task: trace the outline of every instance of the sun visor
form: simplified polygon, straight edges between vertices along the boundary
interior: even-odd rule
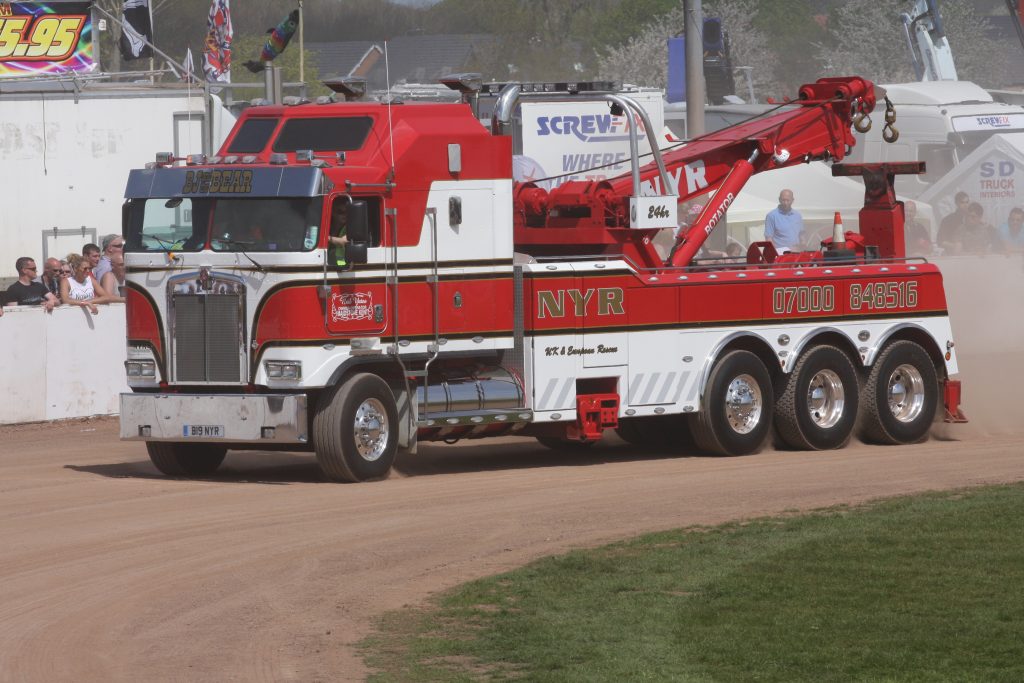
[[[242,197],[309,197],[323,194],[323,176],[320,168],[257,168],[236,166],[219,168],[193,168],[177,167],[130,170],[124,198],[215,197],[219,196]]]

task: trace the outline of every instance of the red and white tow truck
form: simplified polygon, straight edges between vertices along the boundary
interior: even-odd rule
[[[701,261],[697,251],[751,174],[812,160],[841,162],[855,142],[850,123],[875,107],[873,84],[856,77],[823,79],[802,87],[794,106],[665,151],[643,166],[630,125],[631,173],[603,181],[567,181],[550,190],[512,179],[511,123],[519,102],[597,100],[651,130],[644,111],[627,97],[589,84],[506,85],[497,97],[490,130],[481,125],[469,104],[296,103],[248,108],[216,156],[177,160],[167,154],[129,176],[124,214],[128,276],[128,382],[133,392],[121,396],[121,437],[145,442],[155,467],[168,475],[204,475],[218,468],[228,449],[313,450],[326,478],[350,482],[386,477],[399,450],[415,451],[417,442],[532,434],[550,448],[585,448],[613,428],[630,443],[730,455],[755,453],[772,436],[793,449],[840,449],[858,428],[864,439],[899,445],[924,439],[937,415],[959,419],[957,363],[940,271],[923,259],[904,258],[902,208],[891,191],[894,174],[921,171],[922,163],[832,167],[835,174],[863,174],[868,192],[858,234],[838,232],[816,252],[777,254],[770,243],[754,243],[743,258]],[[682,247],[665,264],[651,241],[658,230],[676,228],[677,202],[714,192]]]

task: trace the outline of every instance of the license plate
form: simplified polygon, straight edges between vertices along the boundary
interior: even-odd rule
[[[224,425],[183,425],[183,437],[224,438],[225,434]]]

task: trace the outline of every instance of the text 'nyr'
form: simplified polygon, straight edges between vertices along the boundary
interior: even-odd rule
[[[623,290],[619,288],[591,288],[586,290],[574,289],[551,290],[537,291],[537,318],[556,317],[564,317],[566,313],[566,296],[572,305],[574,314],[581,317],[586,315],[588,305],[592,300],[596,300],[596,315],[624,315],[623,296]]]

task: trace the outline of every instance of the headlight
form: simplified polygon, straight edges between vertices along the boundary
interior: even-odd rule
[[[301,379],[301,362],[297,361],[283,361],[269,360],[264,362],[268,378],[272,379],[293,380],[297,380]]]
[[[154,378],[156,373],[155,361],[150,360],[129,360],[125,362],[126,371],[127,377],[135,377]]]

